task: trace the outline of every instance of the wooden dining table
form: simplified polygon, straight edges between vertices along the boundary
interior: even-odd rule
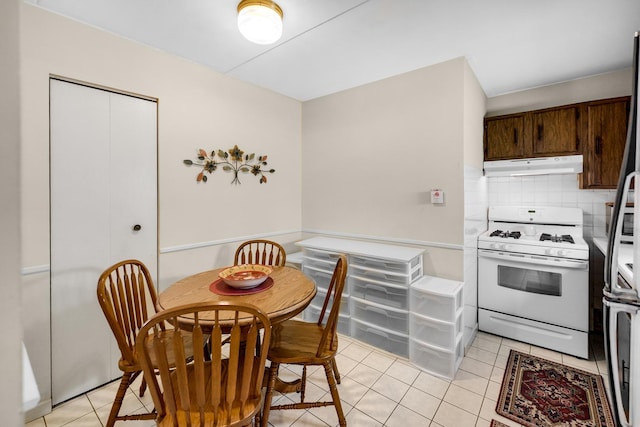
[[[266,314],[272,325],[277,324],[293,317],[302,312],[309,304],[316,294],[316,287],[314,282],[300,270],[289,267],[272,266],[273,270],[268,279],[273,281],[267,289],[261,290],[257,286],[256,290],[250,290],[234,293],[234,289],[224,287],[219,281],[219,273],[225,268],[220,268],[202,272],[181,279],[159,294],[157,303],[159,311],[186,304],[202,302],[220,302],[225,301],[233,303],[239,302],[251,304],[257,307]],[[192,320],[187,317],[181,317],[180,321],[188,324]],[[206,320],[206,316],[201,313],[200,320]],[[216,289],[211,290],[214,285]]]
[[[306,275],[296,268],[272,266],[273,270],[268,279],[272,281],[267,289],[261,290],[256,287],[256,292],[252,292],[229,295],[221,295],[219,290],[225,290],[219,281],[218,274],[225,268],[220,268],[195,274],[181,279],[159,294],[157,299],[158,311],[164,310],[186,304],[202,302],[240,302],[254,305],[264,312],[270,320],[272,326],[291,318],[302,312],[309,304],[315,296],[317,291],[315,283]],[[292,381],[286,381],[276,378],[275,390],[284,393],[300,391],[300,379]],[[184,326],[193,323],[193,318],[187,315],[180,317],[178,321]],[[199,316],[200,323],[206,327],[207,313],[201,312]],[[233,324],[233,319],[229,318],[229,326]],[[247,317],[247,323],[251,321],[251,317]],[[225,319],[220,318],[222,325]],[[227,287],[226,291],[233,292]]]

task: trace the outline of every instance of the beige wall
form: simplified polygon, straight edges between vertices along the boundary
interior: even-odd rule
[[[23,140],[22,145],[22,255],[24,299],[29,301],[31,312],[24,320],[25,340],[36,355],[34,363],[40,388],[45,398],[50,395],[49,362],[49,144],[49,78],[51,74],[158,99],[159,125],[158,131],[159,197],[159,282],[165,283],[173,277],[195,272],[199,269],[232,262],[232,248],[245,237],[268,234],[275,240],[286,244],[298,239],[301,222],[301,104],[297,101],[225,76],[199,65],[107,33],[27,4],[22,4],[21,32]],[[268,166],[276,170],[263,185],[251,174],[242,174],[241,185],[231,185],[232,175],[220,170],[209,176],[208,184],[196,183],[197,168],[184,166],[183,159],[195,159],[197,148],[227,150],[237,144],[246,151],[268,156]]]
[[[304,231],[396,241],[426,247],[425,264],[427,273],[444,277],[462,278],[462,259],[464,200],[463,175],[464,150],[465,80],[466,60],[460,58],[303,103],[302,139],[303,143],[303,225]],[[445,205],[430,204],[429,191],[437,188],[445,191]]]
[[[475,168],[482,169],[483,165],[483,120],[486,110],[486,96],[475,75],[466,60],[464,63],[464,103],[465,107],[464,114],[464,164]]]
[[[0,108],[0,195],[4,205],[0,211],[0,278],[2,284],[2,297],[0,301],[0,323],[7,326],[3,331],[3,338],[0,345],[0,376],[2,383],[0,390],[0,410],[2,425],[15,427],[23,425],[22,407],[21,344],[22,332],[19,321],[21,312],[19,271],[20,263],[20,238],[19,227],[20,223],[19,166],[20,117],[19,80],[19,0],[0,1],[0,90],[3,99]]]

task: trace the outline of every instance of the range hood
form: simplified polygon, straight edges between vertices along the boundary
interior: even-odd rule
[[[484,163],[484,176],[491,177],[545,175],[554,174],[573,174],[582,173],[583,169],[583,155],[574,155],[572,156],[544,157],[508,160],[488,161]]]

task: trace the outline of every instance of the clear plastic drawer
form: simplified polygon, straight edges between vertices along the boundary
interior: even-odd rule
[[[315,268],[326,271],[333,272],[335,268],[337,260],[332,259],[328,260],[324,258],[317,258],[305,255],[302,258],[302,263],[309,267]]]
[[[374,326],[358,320],[352,317],[351,324],[352,337],[379,348],[404,357],[408,357],[408,353],[409,339],[408,335],[380,328]]]
[[[433,346],[411,338],[410,343],[410,354],[409,358],[412,364],[432,374],[446,378],[450,380],[454,378],[456,372],[462,361],[464,352],[461,338],[457,343],[453,351]]]
[[[456,318],[457,313],[461,309],[463,304],[462,297],[462,283],[456,281],[428,276],[425,276],[417,282],[411,285],[410,310],[415,313],[432,318],[449,322],[453,322]]]
[[[333,271],[328,271],[314,267],[309,266],[303,263],[302,267],[302,271],[311,278],[319,289],[327,290],[331,281],[333,275]]]
[[[351,317],[379,327],[403,333],[408,333],[408,318],[409,312],[406,310],[399,310],[352,297],[351,300]]]
[[[414,313],[411,313],[410,320],[410,334],[411,338],[446,349],[453,351],[457,341],[462,335],[462,310],[459,314],[454,322],[447,322],[431,318]]]
[[[317,322],[321,311],[321,305],[318,307],[313,305],[309,305],[305,310],[303,316],[303,320],[310,322]],[[350,334],[350,317],[347,315],[339,314],[338,319],[338,324],[337,329],[339,333],[349,336]],[[328,315],[327,312],[325,316],[325,322]]]
[[[327,294],[327,289],[317,288],[317,292],[315,298],[311,301],[311,305],[318,307],[322,307]],[[349,295],[343,292],[340,307],[340,314],[349,316]]]
[[[421,277],[421,271],[416,270],[408,274],[393,272],[388,272],[359,266],[351,263],[349,266],[351,276],[358,277],[364,280],[376,281],[382,283],[405,285],[407,286],[416,280]]]
[[[379,303],[388,306],[400,309],[408,310],[408,299],[409,289],[403,285],[395,285],[383,284],[362,279],[352,276],[349,280],[350,295],[368,301]]]
[[[303,248],[303,252],[305,257],[313,258],[319,260],[328,262],[333,264],[334,268],[336,263],[340,256],[340,253],[308,248]],[[333,270],[333,266],[331,269]]]
[[[350,264],[354,265],[383,271],[400,273],[406,275],[410,275],[411,271],[421,266],[422,257],[418,256],[407,262],[392,261],[388,260],[358,256],[350,256]]]

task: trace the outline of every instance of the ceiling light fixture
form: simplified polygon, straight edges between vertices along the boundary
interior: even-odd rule
[[[275,2],[268,0],[242,0],[238,5],[237,9],[238,13],[238,27],[241,34],[247,39],[252,42],[265,45],[274,43],[281,38],[283,26],[282,23],[283,14],[282,10]]]

